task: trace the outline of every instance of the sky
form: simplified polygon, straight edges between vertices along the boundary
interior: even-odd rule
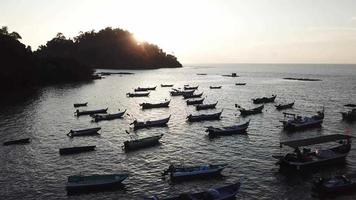
[[[121,28],[132,32],[139,41],[143,40],[159,45],[165,52],[174,54],[181,63],[351,63],[356,64],[356,0],[126,0],[0,0],[0,26],[8,26],[9,30],[18,32],[22,37],[22,42],[30,46],[34,49],[52,39],[59,31],[68,37],[74,37],[81,31],[99,30],[106,27]]]

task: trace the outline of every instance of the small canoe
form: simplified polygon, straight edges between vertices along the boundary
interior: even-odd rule
[[[278,110],[282,110],[292,108],[294,106],[294,102],[286,104],[281,104],[275,105],[276,109]]]
[[[261,105],[261,106],[255,108],[249,109],[240,108],[240,112],[242,116],[244,116],[256,114],[262,113],[264,106],[265,105]]]
[[[276,98],[276,95],[272,95],[271,97],[265,97],[252,99],[252,100],[254,104],[269,103],[274,102]]]
[[[60,155],[64,155],[80,153],[84,152],[93,151],[95,150],[96,146],[94,145],[92,146],[83,146],[75,147],[63,148],[59,149],[59,151]]]
[[[155,90],[157,86],[153,86],[155,87],[139,87],[134,89],[135,92],[144,92],[150,90]]]
[[[124,142],[124,147],[125,151],[130,151],[145,148],[157,145],[159,144],[159,140],[163,137],[163,134],[155,136],[154,136],[138,139],[127,141]]]
[[[211,109],[215,109],[218,102],[218,100],[216,103],[210,104],[200,104],[196,105],[196,110],[204,110]]]
[[[228,135],[239,134],[244,134],[248,133],[246,131],[249,125],[250,121],[247,122],[242,124],[241,124],[230,126],[228,126],[220,128],[210,127],[207,128],[206,133],[207,131],[210,138],[215,137]]]
[[[94,128],[85,129],[77,130],[70,130],[70,132],[66,134],[71,137],[80,136],[85,136],[96,135],[100,134],[98,132],[101,128],[102,127],[98,127]]]
[[[161,84],[161,87],[173,87],[173,84]]]
[[[169,122],[171,115],[168,117],[163,119],[155,120],[150,120],[143,122],[142,122],[135,120],[135,121],[130,124],[133,124],[134,126],[134,130],[143,129],[141,128],[158,127],[167,126],[168,121]]]
[[[203,95],[203,92],[199,93],[201,94],[183,94],[184,99],[199,98]]]
[[[67,180],[66,188],[67,192],[72,193],[84,191],[101,190],[107,189],[116,186],[120,185],[128,176],[129,175],[125,173],[123,174],[116,174],[98,175],[80,176],[82,175],[70,176],[68,178],[68,182]]]
[[[221,86],[210,86],[210,89],[221,89],[223,87]]]
[[[127,93],[126,96],[129,97],[145,97],[149,96],[150,92],[135,92],[133,93]]]
[[[246,85],[246,83],[235,83],[236,86],[241,86]]]
[[[144,198],[144,200],[228,200],[235,199],[238,192],[240,188],[240,183],[238,182],[236,183],[225,186],[216,188],[212,188],[208,190],[203,192],[193,193],[183,193],[176,197],[165,198],[163,199],[159,198],[156,196],[149,198]]]
[[[178,166],[170,165],[168,169],[164,171],[163,175],[170,175],[171,180],[179,180],[191,178],[201,178],[214,176],[221,175],[221,171],[227,166],[226,164],[222,164],[220,165],[212,165],[192,166],[188,166],[190,167],[184,166]]]
[[[221,115],[223,111],[221,111],[221,112],[209,114],[191,115],[193,114],[188,115],[187,118],[189,122],[197,122],[211,120],[220,120]]]
[[[191,105],[202,104],[205,99],[206,98],[200,98],[202,99],[188,100],[186,101],[187,105]]]
[[[199,86],[184,86],[184,90],[194,90],[198,89]]]
[[[87,115],[97,114],[102,113],[106,113],[108,109],[109,108],[105,108],[105,109],[92,110],[88,110],[84,111],[86,110],[81,111],[77,110],[75,112],[76,116]]]
[[[142,108],[143,109],[149,109],[156,108],[169,107],[170,101],[171,100],[166,100],[165,102],[157,103],[143,103],[139,104]]]
[[[126,108],[124,111],[113,114],[95,114],[90,116],[92,117],[94,122],[97,122],[105,120],[111,120],[115,119],[122,118],[123,114],[124,115],[126,111]]]
[[[84,102],[86,103],[75,103],[74,106],[75,108],[80,107],[82,107],[87,106],[88,102]]]
[[[11,145],[22,144],[26,144],[30,143],[30,138],[26,138],[22,139],[14,140],[4,142],[3,144],[4,146]]]

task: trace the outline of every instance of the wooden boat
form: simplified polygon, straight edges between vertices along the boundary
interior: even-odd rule
[[[276,109],[279,110],[288,109],[293,107],[295,102],[291,102],[293,103],[283,104],[281,104],[275,105]]]
[[[191,105],[202,104],[205,99],[206,98],[200,98],[202,99],[189,100],[185,101],[187,102],[187,105]]]
[[[75,108],[80,107],[82,107],[87,106],[88,102],[84,102],[86,103],[75,103],[74,106]]]
[[[250,109],[241,108],[240,106],[240,110],[239,110],[241,114],[241,116],[245,116],[250,115],[262,113],[264,106],[265,105],[261,105],[261,106]]]
[[[120,185],[128,176],[129,175],[125,173],[123,174],[116,174],[98,175],[80,176],[82,175],[70,176],[68,177],[68,181],[66,185],[66,188],[67,192],[71,193],[73,192],[88,191],[105,189]]]
[[[188,95],[192,95],[195,91],[196,90],[192,90],[184,91],[175,89],[172,91],[170,91],[171,96],[179,96]]]
[[[173,87],[173,84],[161,84],[161,87]]]
[[[343,106],[348,107],[356,107],[356,104],[346,104]]]
[[[207,114],[193,115],[191,114],[187,116],[188,121],[191,122],[196,122],[210,120],[220,120],[221,115],[223,111],[223,110],[217,113]]]
[[[108,109],[109,108],[104,108],[106,109],[91,110],[87,110],[79,111],[78,108],[75,112],[76,116],[87,115],[97,114],[100,113],[106,113]]]
[[[210,86],[210,89],[221,89],[223,87],[221,86]]]
[[[145,92],[149,90],[155,90],[157,86],[153,86],[155,87],[139,87],[134,89],[135,92]]]
[[[210,104],[200,104],[196,105],[196,110],[202,110],[211,109],[215,109],[218,102],[218,100],[216,103]]]
[[[149,96],[150,92],[135,92],[133,93],[127,93],[126,95],[129,97],[145,97]]]
[[[155,136],[154,136],[138,139],[127,141],[124,142],[124,147],[125,151],[137,150],[138,149],[154,146],[159,144],[159,140],[162,138],[163,134]]]
[[[184,90],[194,90],[198,89],[199,86],[189,86],[185,85],[184,88]]]
[[[143,103],[139,104],[142,108],[143,109],[159,108],[165,107],[169,107],[170,101],[171,100],[166,100],[165,102],[157,103]]]
[[[91,115],[91,116],[95,122],[106,120],[111,120],[120,118],[125,114],[126,110],[126,108],[124,111],[113,114],[99,114],[101,115],[97,114]]]
[[[283,123],[283,125],[284,129],[293,131],[294,130],[299,130],[314,127],[320,127],[323,122],[324,116],[324,110],[322,111],[318,111],[316,115],[309,117],[304,117],[297,115],[293,113],[283,113],[284,115],[284,120],[279,121]]]
[[[351,121],[355,121],[356,119],[356,109],[352,109],[351,111],[345,112],[341,112],[343,120]]]
[[[246,83],[235,83],[236,86],[241,86],[246,85]]]
[[[230,77],[240,77],[235,73],[230,74],[232,75],[223,75],[221,76]]]
[[[203,92],[199,93],[201,94],[183,94],[184,99],[199,98],[203,95]]]
[[[276,97],[276,95],[272,95],[272,97],[265,97],[252,99],[254,104],[269,103],[274,102],[274,101]]]
[[[143,198],[146,200],[230,200],[235,199],[235,197],[238,193],[240,186],[240,182],[232,184],[226,186],[215,188],[213,188],[203,192],[193,193],[183,193],[176,197],[173,197],[161,199],[155,196],[154,196],[150,198]]]
[[[246,122],[245,123],[231,126],[221,127],[223,128],[208,127],[206,130],[206,132],[208,132],[209,137],[214,137],[226,135],[240,134],[244,134],[248,133],[246,131],[249,126],[250,120]]]
[[[10,145],[25,144],[31,143],[30,142],[30,138],[22,138],[24,139],[13,140],[4,142],[3,145],[5,146]]]
[[[356,191],[356,174],[350,174],[346,175],[340,175],[328,178],[321,178],[313,183],[312,191],[315,193],[320,197],[331,196],[335,196],[340,194],[351,193]]]
[[[298,170],[303,170],[307,168],[314,167],[321,167],[326,165],[339,163],[344,161],[349,152],[351,148],[351,140],[352,136],[348,135],[336,134],[331,135],[327,135],[311,138],[295,140],[280,142],[280,146],[288,146],[295,149],[293,153],[288,153],[284,156],[272,156],[278,160],[277,164],[282,168],[286,167]],[[303,148],[303,152],[298,149],[301,147],[331,142],[335,142],[337,141],[339,145],[326,149],[316,149],[315,151],[311,151],[311,149]]]
[[[226,164],[216,165],[212,165],[208,164],[210,165],[194,166],[188,166],[190,167],[184,166],[178,166],[170,165],[168,169],[164,171],[163,175],[170,175],[171,180],[179,180],[191,178],[195,178],[199,177],[201,178],[214,176],[221,175],[221,171],[228,165]]]
[[[136,130],[144,128],[155,127],[159,127],[166,126],[170,119],[171,115],[168,117],[163,119],[155,120],[149,120],[144,122],[140,122],[136,120],[135,121],[130,124],[133,124],[134,126],[134,130]]]
[[[71,137],[80,136],[99,135],[98,131],[102,128],[100,127],[95,127],[97,128],[92,128],[77,130],[70,130],[70,132],[66,134]]]
[[[95,150],[96,146],[94,145],[92,146],[83,146],[75,147],[63,148],[59,149],[59,151],[60,155],[64,155],[80,153],[84,152],[93,151]]]
[[[208,75],[205,73],[197,73],[197,75]]]

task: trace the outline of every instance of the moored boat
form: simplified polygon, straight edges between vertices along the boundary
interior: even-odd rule
[[[356,119],[356,109],[352,109],[351,111],[345,112],[341,112],[343,120],[351,121],[355,121]]]
[[[71,137],[80,136],[85,136],[96,135],[100,134],[98,132],[101,128],[102,127],[98,127],[94,128],[83,129],[77,130],[70,130],[70,132],[66,134]]]
[[[275,105],[276,109],[279,110],[288,109],[293,107],[295,102],[291,102],[293,103],[283,104],[281,104]]]
[[[155,90],[157,86],[153,86],[155,87],[139,87],[134,89],[135,92],[145,92],[149,90]]]
[[[239,77],[236,73],[232,73],[229,75],[230,74],[224,75],[221,76],[230,77]]]
[[[203,95],[203,92],[202,92],[198,94],[183,94],[184,99],[199,98]]]
[[[191,86],[187,85],[189,86],[185,85],[184,88],[184,90],[194,90],[198,89],[199,86]]]
[[[142,122],[135,120],[135,121],[130,124],[133,124],[134,126],[134,130],[142,129],[143,128],[156,127],[167,126],[168,121],[169,122],[171,115],[168,117],[163,119],[155,120],[150,120]]]
[[[106,113],[108,109],[109,108],[104,108],[106,109],[89,110],[85,110],[81,111],[77,109],[75,112],[76,116],[87,115],[97,114],[102,113]]]
[[[86,103],[74,103],[74,107],[77,108],[78,107],[82,107],[87,106],[88,102],[84,102]]]
[[[200,98],[202,99],[198,99],[188,100],[186,101],[187,105],[191,105],[202,104],[205,99],[206,98]]]
[[[221,89],[223,87],[221,86],[210,86],[210,89]]]
[[[325,178],[319,178],[319,180],[313,183],[312,192],[316,193],[319,197],[332,196],[334,196],[347,193],[351,193],[356,191],[356,174],[348,174],[344,175],[338,175],[333,177]]]
[[[196,105],[196,110],[202,110],[211,109],[215,109],[218,102],[218,100],[216,103],[208,104],[200,104]]]
[[[66,186],[66,189],[68,193],[75,192],[88,191],[105,189],[114,187],[120,185],[128,176],[128,174],[124,173],[122,174],[117,174],[97,175],[82,176],[82,175],[69,176],[68,179]]]
[[[269,103],[274,102],[276,98],[276,95],[272,95],[271,97],[265,97],[252,99],[252,100],[254,104]]]
[[[300,116],[293,113],[288,113],[284,112],[284,120],[279,121],[283,123],[283,125],[284,129],[292,131],[315,127],[321,127],[322,122],[323,124],[324,114],[324,110],[322,111],[318,111],[317,114],[309,117],[307,116]]]
[[[169,107],[170,101],[171,100],[165,100],[165,102],[157,103],[143,103],[139,104],[142,108],[143,109],[149,109],[156,108]]]
[[[95,122],[106,120],[111,120],[115,119],[122,118],[123,114],[124,115],[126,111],[126,108],[124,111],[113,114],[97,114],[91,115],[91,116]]]
[[[221,171],[228,165],[226,164],[214,165],[208,164],[210,165],[192,166],[178,166],[170,165],[168,169],[164,171],[163,175],[170,175],[171,180],[179,180],[191,178],[197,178],[197,177],[201,178],[214,176],[221,175]]]
[[[154,136],[142,138],[141,139],[137,139],[126,141],[124,143],[124,147],[125,151],[130,151],[139,149],[149,147],[154,146],[159,144],[159,140],[163,137],[163,134],[155,136]]]
[[[93,151],[95,150],[96,146],[94,145],[90,146],[83,146],[75,147],[63,148],[59,149],[59,151],[60,155],[64,155],[80,153],[84,152]]]
[[[174,90],[170,91],[171,96],[180,96],[187,95],[191,95],[196,91],[194,90],[190,90],[184,91],[176,89],[172,89]]]
[[[150,92],[136,92],[132,93],[128,93],[126,94],[128,98],[129,97],[145,97],[149,96]]]
[[[144,198],[144,200],[230,200],[235,199],[235,198],[238,193],[240,187],[240,183],[238,181],[237,183],[231,184],[224,186],[216,188],[212,188],[208,190],[203,192],[191,193],[183,193],[176,197],[173,197],[161,199],[155,196],[150,198]]]
[[[241,106],[239,110],[241,114],[241,116],[246,116],[256,114],[262,113],[264,106],[265,105],[261,105],[261,106],[250,109],[241,108]],[[237,105],[234,106],[238,107]]]
[[[246,83],[235,83],[236,86],[241,86],[246,85]]]
[[[227,135],[240,134],[245,134],[248,132],[246,131],[249,126],[250,120],[246,122],[245,123],[231,126],[228,126],[220,128],[211,127],[207,127],[206,132],[208,132],[208,136],[211,137],[215,137]]]
[[[161,87],[173,87],[175,85],[171,84],[161,84]]]
[[[11,145],[23,144],[27,144],[30,143],[30,138],[22,138],[24,139],[19,139],[15,140],[7,141],[3,143],[4,146]]]
[[[191,115],[193,114],[191,114],[187,116],[188,121],[191,122],[196,122],[210,120],[220,120],[221,115],[223,111],[223,110],[217,113],[207,114]]]

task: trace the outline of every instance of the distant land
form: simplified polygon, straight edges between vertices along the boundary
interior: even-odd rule
[[[1,60],[0,71],[0,89],[3,91],[17,89],[23,89],[59,83],[63,83],[93,80],[94,68],[109,69],[146,69],[169,68],[177,68],[182,66],[175,56],[166,53],[157,46],[146,42],[138,43],[134,38],[132,33],[121,29],[106,28],[97,32],[92,31],[82,33],[72,39],[65,37],[62,33],[58,33],[53,39],[42,45],[36,51],[32,51],[32,48],[20,42],[21,37],[19,33],[15,32],[9,32],[8,28],[4,26],[0,30],[0,56]]]

